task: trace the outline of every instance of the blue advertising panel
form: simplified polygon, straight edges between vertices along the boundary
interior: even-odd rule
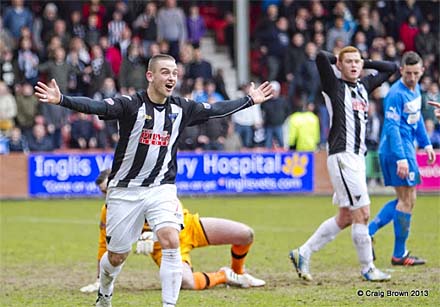
[[[181,153],[178,157],[178,173],[176,182],[179,194],[229,194],[244,193],[248,194],[273,193],[313,192],[313,183],[314,157],[313,153],[287,152],[283,153],[209,153],[199,154]]]
[[[178,172],[176,180],[179,195],[228,194],[243,193],[247,194],[274,193],[313,192],[313,183],[314,157],[313,153],[284,152],[280,153],[179,153],[177,161],[178,165]],[[71,153],[73,154],[38,154],[29,156],[29,191],[30,197],[92,197],[102,195],[94,182],[100,171],[111,167],[113,153],[83,154]]]
[[[38,154],[29,156],[29,197],[57,197],[74,196],[79,197],[100,196],[102,195],[98,188],[94,182],[100,171],[111,167],[113,154],[105,153],[93,154]]]

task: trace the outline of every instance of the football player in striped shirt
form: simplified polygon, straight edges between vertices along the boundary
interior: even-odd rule
[[[99,115],[103,119],[118,119],[120,139],[116,147],[107,191],[107,222],[106,226],[108,251],[102,257],[100,263],[100,284],[96,306],[111,306],[114,283],[121,270],[123,265],[131,250],[131,245],[136,242],[146,218],[162,246],[160,273],[162,285],[162,301],[164,307],[176,306],[182,280],[183,268],[179,246],[179,233],[183,226],[183,211],[177,196],[175,181],[177,170],[177,145],[184,127],[203,123],[210,119],[227,116],[256,104],[261,104],[273,97],[272,86],[267,81],[256,87],[252,84],[247,96],[235,100],[219,101],[214,104],[200,103],[184,98],[172,96],[178,77],[178,71],[175,59],[169,55],[157,54],[150,59],[146,74],[148,83],[147,90],[138,92],[131,96],[125,96],[98,101],[83,97],[71,97],[62,95],[54,78],[47,84],[38,81],[35,94],[40,102],[58,105],[83,113]]]
[[[361,274],[364,279],[370,281],[384,281],[390,279],[390,275],[379,270],[374,266],[371,244],[371,239],[368,232],[368,224],[370,204],[366,181],[365,160],[366,146],[365,142],[369,103],[368,95],[390,77],[397,69],[397,65],[393,62],[362,60],[360,51],[351,45],[342,49],[337,58],[333,54],[320,50],[316,59],[316,63],[320,76],[323,94],[330,116],[331,122],[328,140],[328,154],[327,163],[329,175],[334,190],[333,203],[339,207],[336,215],[323,222],[309,239],[300,247],[291,251],[289,256],[300,278],[308,281],[312,280],[309,265],[312,254],[318,251],[335,238],[342,230],[351,225],[352,240],[356,249],[361,269]],[[378,72],[361,77],[361,73],[364,68],[377,70]],[[341,78],[336,77],[331,64],[336,64],[337,69],[341,72]]]

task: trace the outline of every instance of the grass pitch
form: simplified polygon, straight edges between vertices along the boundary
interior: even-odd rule
[[[183,204],[193,212],[199,212],[201,216],[223,217],[243,222],[254,228],[256,236],[254,245],[248,255],[246,267],[251,274],[266,280],[267,284],[264,288],[238,289],[220,286],[204,291],[181,291],[178,306],[256,306],[353,306],[359,304],[370,306],[438,306],[440,301],[440,204],[438,196],[419,196],[413,218],[408,246],[414,253],[428,259],[427,265],[407,268],[390,266],[390,259],[393,247],[393,227],[389,225],[376,234],[376,266],[392,273],[392,281],[385,283],[369,283],[361,280],[356,255],[351,239],[351,233],[348,228],[312,258],[311,270],[315,280],[306,285],[297,277],[287,256],[289,250],[302,244],[325,219],[335,214],[336,208],[330,204],[331,197],[307,197],[299,196],[267,197],[213,198],[182,198]],[[92,306],[95,299],[95,294],[82,294],[79,288],[95,280],[99,213],[103,200],[46,200],[42,201],[3,201],[0,206],[1,219],[0,238],[0,263],[1,269],[0,306]],[[128,259],[116,283],[112,306],[161,306],[160,299],[161,295],[158,269],[149,257],[132,254]],[[229,246],[219,246],[193,250],[192,257],[195,270],[214,271],[230,263]],[[373,197],[371,215],[374,216],[388,197]]]

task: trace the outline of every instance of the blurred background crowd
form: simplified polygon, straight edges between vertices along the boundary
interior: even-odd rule
[[[238,93],[228,93],[224,84],[227,78],[222,69],[214,70],[207,54],[202,53],[201,42],[206,37],[213,38],[217,46],[222,46],[234,67],[235,32],[234,1],[141,1],[35,1],[14,0],[1,2],[0,39],[0,152],[18,152],[51,151],[61,149],[112,149],[118,140],[118,130],[116,121],[101,121],[95,116],[71,112],[61,107],[38,103],[33,88],[38,80],[45,81],[55,78],[63,94],[87,96],[96,99],[132,94],[146,88],[145,72],[148,59],[158,53],[168,53],[178,59],[179,81],[174,94],[209,103],[236,97]],[[354,45],[361,51],[364,58],[399,62],[403,53],[410,50],[418,52],[424,60],[425,72],[421,82],[423,96],[422,109],[427,129],[435,148],[440,148],[440,126],[430,106],[425,103],[429,100],[440,101],[439,84],[439,1],[325,1],[270,0],[249,2],[250,16],[250,71],[253,81],[271,80],[276,93],[272,100],[245,113],[239,112],[231,117],[212,120],[202,126],[186,128],[179,150],[211,150],[234,151],[267,149],[313,151],[324,149],[329,127],[329,116],[320,93],[320,83],[315,61],[317,52],[321,49],[336,53],[346,45]],[[373,93],[370,102],[367,142],[372,156],[377,148],[383,119],[382,102],[391,84],[386,83]],[[246,86],[236,85],[239,91],[246,93]]]

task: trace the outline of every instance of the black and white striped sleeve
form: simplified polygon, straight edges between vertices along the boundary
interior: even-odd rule
[[[87,97],[77,97],[67,96],[63,95],[59,106],[65,107],[78,112],[89,114],[94,114],[98,115],[102,119],[117,119],[123,117],[127,112],[130,107],[129,100],[130,99],[122,97],[118,98],[108,98],[101,101],[99,100],[94,100]]]
[[[189,117],[189,125],[194,125],[202,123],[210,119],[224,117],[249,107],[253,105],[254,103],[251,97],[248,95],[244,97],[239,99],[233,100],[220,101],[212,104],[206,103],[199,103],[193,102],[188,115]]]

